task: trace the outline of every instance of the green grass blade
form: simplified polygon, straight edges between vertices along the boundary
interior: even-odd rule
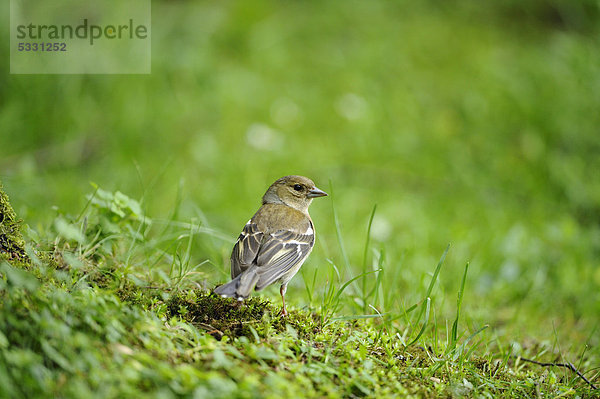
[[[463,297],[465,284],[469,266],[469,263],[467,263],[464,271],[459,291],[457,300],[457,304],[456,317],[453,323],[451,334],[451,338],[450,343],[445,353],[447,353],[455,348],[457,343],[458,337],[458,326]]]
[[[406,346],[410,346],[417,342],[423,334],[428,324],[430,314],[431,300],[429,297],[426,300],[424,308],[425,310],[425,320],[417,336]]]
[[[338,244],[344,261],[344,265],[347,271],[351,276],[351,266],[347,252],[345,248],[341,233],[341,229],[339,220],[336,209],[335,204],[334,197],[335,199],[332,181],[330,179],[329,184],[329,194],[331,206],[334,222]]]
[[[450,244],[448,244],[436,267],[436,268],[432,277],[426,293],[425,298],[427,298],[427,301],[430,301],[431,293],[439,275],[442,266],[450,247]],[[418,316],[415,324],[418,324],[421,320],[426,308],[427,303],[424,303]]]
[[[377,207],[377,204],[375,204],[370,215],[367,230],[364,249],[363,253],[362,270],[363,273],[366,273],[368,252],[370,241],[371,232],[372,224]],[[367,312],[366,311],[367,307],[367,303],[369,295],[367,293],[367,280],[363,278],[362,283],[362,289],[361,291],[363,303],[363,311]]]

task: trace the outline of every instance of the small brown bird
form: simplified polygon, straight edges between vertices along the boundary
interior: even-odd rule
[[[317,188],[312,180],[305,177],[292,175],[283,177],[275,181],[268,189],[262,199],[262,205],[252,218],[247,222],[238,238],[231,255],[231,273],[232,281],[216,288],[214,292],[225,297],[234,297],[240,300],[247,298],[253,289],[258,291],[276,282],[281,284],[280,290],[283,306],[281,314],[286,317],[285,295],[288,283],[298,271],[312,250],[315,240],[315,230],[307,209],[313,198],[327,196],[325,192]]]

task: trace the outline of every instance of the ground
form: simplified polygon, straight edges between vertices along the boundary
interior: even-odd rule
[[[50,250],[30,249],[32,259],[3,255],[10,261],[1,265],[0,294],[2,298],[0,317],[0,383],[2,396],[15,397],[116,397],[126,395],[217,397],[291,396],[314,397],[453,397],[458,396],[527,397],[537,395],[574,395],[593,398],[592,390],[575,376],[564,373],[556,367],[547,369],[525,364],[519,358],[482,351],[476,335],[458,337],[445,346],[435,341],[436,335],[428,334],[410,343],[384,318],[335,318],[324,308],[314,311],[293,309],[286,318],[280,316],[278,306],[261,297],[254,297],[244,302],[220,297],[200,288],[179,288],[166,285],[150,286],[149,282],[133,280],[119,270],[100,267],[99,254],[89,253],[88,260],[73,258],[76,249],[63,245]],[[12,234],[19,239],[6,248],[24,248],[13,210],[2,192],[4,210],[13,226]]]

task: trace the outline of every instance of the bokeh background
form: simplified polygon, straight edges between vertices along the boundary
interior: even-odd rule
[[[600,312],[600,17],[598,1],[537,0],[485,2],[458,0],[410,2],[362,1],[234,1],[214,2],[154,1],[152,5],[152,73],[148,75],[9,75],[8,29],[2,29],[0,45],[5,56],[0,65],[0,176],[17,212],[34,231],[48,230],[58,211],[75,215],[84,207],[93,182],[109,192],[118,190],[142,201],[146,214],[155,219],[168,218],[180,196],[179,221],[200,220],[231,240],[197,237],[192,250],[197,263],[210,259],[197,278],[212,285],[226,280],[228,251],[242,226],[258,207],[261,195],[273,180],[287,174],[305,174],[333,196],[315,201],[311,209],[319,237],[314,253],[289,289],[289,302],[300,307],[308,302],[305,285],[317,269],[318,288],[328,279],[333,261],[347,279],[361,271],[369,215],[376,203],[368,265],[383,258],[385,297],[377,304],[381,311],[397,311],[421,299],[437,262],[449,242],[451,246],[436,289],[439,322],[451,317],[465,264],[470,262],[463,314],[472,325],[491,324],[490,332],[516,341],[564,339],[563,345],[579,352],[587,342],[598,355],[597,323]],[[339,232],[352,270],[347,270],[337,236]],[[336,232],[334,209],[341,227]],[[1,9],[7,22],[7,3]],[[276,298],[276,289],[264,294]]]

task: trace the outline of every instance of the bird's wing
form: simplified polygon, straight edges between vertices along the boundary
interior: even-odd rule
[[[253,264],[259,252],[263,239],[264,233],[259,230],[257,225],[250,220],[244,227],[232,251],[231,260],[231,277],[235,278]]]
[[[314,243],[314,232],[311,226],[305,235],[286,230],[280,230],[270,234],[265,235],[255,262],[258,267],[259,280],[255,288],[259,290],[271,284],[279,279],[296,266],[300,266],[310,253]]]

